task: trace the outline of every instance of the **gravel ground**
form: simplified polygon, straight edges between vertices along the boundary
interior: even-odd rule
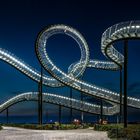
[[[107,138],[107,133],[105,132],[100,132],[89,129],[85,129],[71,130],[32,130],[19,128],[11,127],[3,127],[3,130],[0,131],[0,140],[109,140],[111,139]]]

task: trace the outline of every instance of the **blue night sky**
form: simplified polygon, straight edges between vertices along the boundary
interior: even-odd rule
[[[138,0],[133,0],[133,7],[132,5],[132,1],[119,1],[107,0],[105,1],[97,0],[92,1],[88,0],[84,1],[69,0],[71,1],[61,0],[57,1],[51,0],[11,0],[0,0],[0,47],[6,49],[14,54],[23,60],[27,63],[39,70],[40,66],[35,53],[35,42],[37,35],[43,28],[52,24],[64,24],[69,25],[75,28],[82,33],[86,40],[89,46],[90,52],[90,58],[93,59],[105,60],[105,58],[101,52],[101,47],[100,43],[102,34],[106,29],[112,25],[122,21],[136,20],[140,20],[138,9],[139,9],[139,4]],[[9,65],[1,61],[0,64],[0,103],[22,92],[37,91],[38,84],[33,81]],[[62,35],[55,35],[54,37],[49,39],[49,45],[47,46],[47,50],[50,57],[54,62],[66,72],[69,65],[75,61],[79,60],[80,56],[80,50],[78,46],[74,40],[69,37]],[[129,41],[129,52],[128,75],[128,94],[132,96],[140,98],[140,77],[140,66],[139,62],[140,58],[140,41]],[[84,75],[83,79],[97,85],[119,92],[119,71],[110,71],[91,69],[87,69]],[[11,115],[16,115],[20,116],[21,112],[25,115],[31,116],[37,114],[37,103],[32,102],[28,103],[21,103],[11,107],[10,112]],[[43,92],[51,92],[62,95],[69,96],[69,92],[70,88],[67,87],[63,88],[54,88],[44,87]],[[48,104],[44,104],[44,114],[48,113],[51,116],[57,116],[58,106]],[[129,109],[129,120],[131,121],[140,120],[140,110]],[[64,108],[63,112],[63,117],[67,117],[69,114],[69,109]],[[121,42],[116,44],[117,48],[122,52],[124,52],[122,48],[123,44]],[[80,97],[80,93],[73,90],[73,97],[78,98]],[[77,118],[80,113],[78,111],[74,111],[74,114]],[[86,118],[87,117],[93,118],[95,116],[87,114]]]

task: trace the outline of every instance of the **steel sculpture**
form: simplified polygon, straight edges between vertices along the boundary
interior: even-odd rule
[[[127,39],[140,39],[140,21],[132,21],[128,22],[124,22],[116,24],[112,26],[105,31],[102,36],[101,43],[101,51],[111,61],[89,60],[89,49],[86,41],[82,35],[78,31],[71,27],[64,25],[54,25],[41,31],[38,36],[36,43],[36,53],[39,60],[41,64],[47,72],[51,74],[52,78],[43,74],[42,80],[43,84],[48,86],[55,87],[68,86],[82,92],[84,94],[92,96],[96,98],[102,99],[108,102],[112,105],[111,107],[103,106],[103,114],[108,115],[112,115],[119,112],[120,94],[116,92],[86,82],[80,79],[84,72],[87,67],[92,68],[110,70],[118,70],[123,67],[124,61],[124,56],[115,49],[113,45],[116,41]],[[81,57],[79,61],[74,63],[70,65],[68,69],[68,73],[65,73],[52,62],[47,53],[47,42],[49,38],[56,34],[64,34],[69,36],[73,38],[78,44],[80,48],[81,52]],[[37,82],[40,82],[40,78],[41,76],[40,72],[35,69],[27,64],[23,61],[11,53],[1,48],[0,49],[0,59],[6,62],[14,67],[29,77]],[[52,96],[55,97],[55,100],[58,104],[63,105],[68,107],[77,108],[83,111],[87,110],[91,113],[100,114],[100,106],[83,102],[83,105],[81,109],[81,101],[76,100],[61,96],[50,94],[48,94],[48,98]],[[127,97],[127,105],[136,108],[140,108],[140,99],[132,97]],[[22,94],[15,97],[15,100],[22,96]],[[0,106],[2,108],[6,105],[5,104]],[[85,108],[85,103],[89,108]],[[123,95],[122,97],[122,105],[123,103]],[[53,100],[48,101],[54,103]],[[59,100],[63,98],[65,100]],[[31,96],[35,94],[30,94]],[[70,105],[71,101],[73,103]],[[72,104],[75,103],[75,106]]]

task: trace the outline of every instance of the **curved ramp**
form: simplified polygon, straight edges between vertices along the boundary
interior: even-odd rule
[[[101,43],[101,50],[104,55],[112,61],[110,61],[90,60],[89,55],[89,50],[88,45],[86,41],[82,35],[78,31],[71,27],[64,25],[55,25],[48,28],[45,28],[38,36],[36,43],[36,50],[37,56],[41,64],[47,72],[51,74],[53,76],[51,77],[43,75],[43,84],[46,85],[53,87],[69,86],[77,90],[82,92],[84,94],[90,95],[94,97],[101,98],[107,101],[112,103],[112,107],[104,107],[104,111],[106,109],[114,113],[118,112],[116,111],[116,105],[118,109],[118,105],[120,102],[120,97],[119,93],[86,82],[79,79],[83,74],[85,70],[87,67],[99,69],[113,70],[117,70],[123,67],[124,58],[123,55],[116,50],[113,45],[116,41],[127,39],[140,39],[140,21],[132,21],[128,22],[123,22],[112,26],[105,31],[102,36]],[[79,61],[72,64],[70,66],[68,70],[68,73],[65,73],[52,62],[47,53],[46,49],[47,45],[47,40],[52,36],[56,34],[64,34],[69,36],[73,38],[78,44],[80,48],[81,52],[81,57]],[[39,82],[41,76],[39,72],[14,55],[7,51],[1,48],[0,49],[0,59],[6,62],[14,67],[29,77],[37,82]],[[140,108],[140,99],[135,98],[131,97],[128,97],[127,101],[128,105],[129,106],[137,108]],[[97,113],[95,109],[95,111],[98,115],[98,110],[97,108]],[[122,102],[123,104],[123,100],[122,98]]]
[[[93,104],[86,102],[81,101],[74,99],[63,96],[61,96],[54,94],[47,93],[43,93],[43,102],[44,102],[60,105],[70,108],[77,109],[75,110],[83,111],[89,113],[96,114],[100,114],[101,110],[100,112],[100,106],[98,105]],[[2,104],[0,106],[0,112],[4,111],[6,109],[14,104],[19,103],[17,102],[28,101],[37,101],[38,99],[38,93],[36,92],[29,92],[27,93],[23,93],[16,96],[8,100]],[[103,107],[104,111],[103,112],[104,115],[113,115],[114,113],[112,107],[109,108],[109,109],[105,107]],[[117,112],[118,110],[119,112],[119,107],[118,109],[116,105]]]

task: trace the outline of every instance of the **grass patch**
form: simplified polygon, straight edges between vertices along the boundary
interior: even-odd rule
[[[123,138],[129,140],[140,140],[140,125],[139,124],[135,125],[134,124],[132,125],[128,125],[128,127],[126,128],[122,128],[117,130],[117,127],[116,129],[112,129],[108,131],[108,136],[111,138]]]
[[[58,123],[54,123],[56,124],[46,124],[42,125],[34,124],[3,124],[3,126],[9,126],[23,128],[29,129],[42,130],[64,130],[79,129],[84,129],[89,127],[89,125],[87,124],[77,124],[79,125],[71,124],[61,124],[61,125]]]
[[[123,125],[119,124],[118,125],[116,124],[108,124],[104,125],[96,124],[95,123],[94,130],[101,131],[107,131],[118,128],[118,129],[123,128]]]
[[[101,131],[108,131],[108,137],[113,139],[116,140],[116,139],[123,140],[140,140],[140,124],[128,124],[128,127],[127,128],[123,128],[123,125],[121,124],[117,124],[119,125],[115,124],[100,125],[96,124],[98,125],[95,125],[94,130]]]
[[[0,124],[0,130],[2,130],[2,126]]]

